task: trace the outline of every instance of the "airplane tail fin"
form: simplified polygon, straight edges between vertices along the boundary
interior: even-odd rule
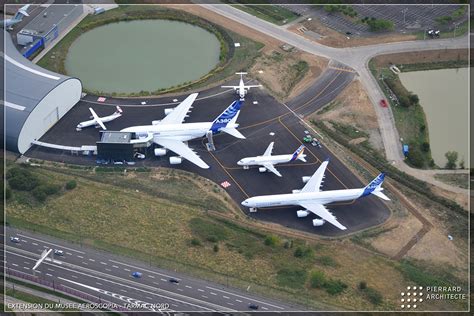
[[[383,190],[382,185],[385,177],[385,173],[381,173],[365,187],[363,192],[361,196],[366,196],[370,194],[373,194],[380,198],[384,200],[390,200],[385,194],[381,192]]]
[[[30,5],[26,5],[22,7],[17,11],[17,12],[14,17],[13,20],[17,20],[21,21],[24,15],[25,16],[29,16],[28,12],[27,14],[27,10],[29,6]]]
[[[240,111],[240,109],[243,102],[242,100],[236,100],[222,113],[214,120],[211,129],[214,134],[226,128],[230,129],[233,124],[234,126]],[[235,125],[233,128],[235,129]],[[225,131],[228,132],[230,131]]]
[[[293,161],[297,159],[302,160],[300,161],[306,162],[305,157],[307,156],[304,153],[305,146],[303,145],[301,145],[293,154],[291,159],[289,160],[292,161]]]
[[[235,74],[240,75],[245,75],[248,73],[246,72],[238,72]]]

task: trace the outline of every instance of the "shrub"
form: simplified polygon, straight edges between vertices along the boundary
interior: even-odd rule
[[[310,277],[310,284],[312,288],[322,288],[326,282],[326,278],[324,272],[317,270],[313,271],[312,270]]]
[[[264,244],[268,246],[276,246],[279,242],[279,238],[277,236],[273,235],[269,235],[265,237]]]
[[[216,236],[212,235],[207,237],[207,241],[212,242],[217,242],[218,240],[218,238]]]
[[[408,97],[411,104],[412,105],[417,105],[419,103],[419,99],[418,95],[410,93]]]
[[[44,189],[40,186],[32,190],[32,195],[40,202],[44,202],[46,200],[47,196],[46,191],[45,193]]]
[[[65,187],[67,190],[71,190],[75,188],[76,188],[77,184],[78,183],[74,180],[71,180],[67,182],[65,186]]]
[[[372,288],[368,287],[369,288],[366,288],[364,292],[368,299],[372,304],[377,305],[381,304],[383,300],[383,297],[380,292]]]
[[[214,242],[224,240],[228,238],[229,231],[222,225],[209,220],[205,220],[199,217],[195,217],[188,223],[193,233],[202,240],[206,240]]]
[[[20,174],[9,179],[9,183],[11,188],[16,190],[23,191],[30,191],[34,189],[39,183],[38,179],[32,175],[28,176],[27,176]]]
[[[299,258],[304,257],[312,257],[314,252],[312,248],[308,247],[299,246],[295,249],[294,256]]]
[[[196,246],[200,246],[201,244],[200,240],[196,238],[192,238],[190,243],[192,244],[190,245]]]
[[[380,19],[375,19],[373,16],[371,19],[366,22],[368,24],[370,31],[376,32],[378,31],[389,30],[393,29],[394,25],[392,21],[388,20]]]
[[[286,249],[292,248],[293,244],[293,241],[289,240],[287,240],[286,242],[285,240],[284,247]]]
[[[358,287],[359,289],[363,290],[367,288],[367,284],[366,281],[360,281]]]
[[[332,294],[330,295],[335,295],[340,293],[344,291],[343,290],[347,288],[347,285],[340,280],[335,280],[329,279],[331,280],[327,280],[324,284],[324,287],[327,293]]]
[[[412,165],[416,167],[421,168],[424,166],[424,161],[423,156],[421,152],[418,148],[417,146],[410,146],[410,150],[407,156],[408,160]]]
[[[333,258],[329,256],[321,256],[316,259],[317,262],[324,266],[336,266],[337,264]]]
[[[307,274],[306,270],[297,268],[283,268],[277,272],[277,281],[279,285],[292,288],[302,288],[306,282],[307,278]]]
[[[40,188],[48,195],[52,195],[59,192],[60,190],[60,186],[53,184],[45,184],[38,187],[37,186],[38,190]]]
[[[458,157],[458,153],[455,151],[449,151],[445,153],[445,156],[447,160],[446,167],[448,169],[455,169]]]
[[[430,148],[430,144],[427,142],[423,142],[421,145],[421,150],[424,152],[429,152]]]
[[[215,244],[213,248],[214,253],[215,252],[218,252],[219,250],[219,248],[217,244]]]

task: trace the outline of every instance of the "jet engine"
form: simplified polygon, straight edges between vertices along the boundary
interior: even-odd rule
[[[264,167],[259,167],[259,172],[262,173],[267,171],[268,170]]]
[[[183,163],[182,162],[182,158],[178,156],[171,156],[169,159],[170,164],[174,165],[179,164]]]
[[[313,222],[313,226],[322,226],[325,222],[324,220],[320,219],[314,219]]]
[[[168,151],[164,148],[155,148],[154,151],[155,156],[159,157],[160,156],[165,156],[167,152]]]
[[[308,216],[310,212],[306,210],[298,210],[297,213],[297,217],[300,218]]]
[[[302,182],[305,183],[307,183],[310,179],[312,177],[308,176],[303,176],[302,178]]]
[[[164,111],[165,115],[169,115],[174,109],[175,108],[166,108],[168,109],[164,109]]]

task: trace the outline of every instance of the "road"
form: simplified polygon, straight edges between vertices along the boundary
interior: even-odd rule
[[[301,308],[261,297],[251,293],[226,287],[221,285],[187,276],[183,274],[145,265],[129,258],[120,257],[56,239],[48,236],[44,236],[7,227],[5,231],[6,236],[5,265],[7,276],[23,276],[22,278],[36,279],[53,286],[57,289],[67,289],[75,293],[83,293],[99,298],[102,303],[118,306],[114,310],[170,311],[208,312],[217,311],[226,312],[249,311],[249,303],[258,305],[260,311],[276,311],[274,312],[301,310]],[[52,260],[44,261],[33,275],[32,268],[43,250],[48,248],[60,249],[64,251],[64,256],[57,256]],[[138,279],[131,277],[133,271],[138,271],[142,273],[142,277]],[[10,242],[10,236],[17,236],[21,239],[19,243]],[[179,284],[168,282],[171,277],[179,280]],[[138,304],[137,308],[133,308],[128,304]]]
[[[368,63],[375,55],[415,51],[445,49],[468,48],[468,36],[435,40],[411,41],[388,43],[346,48],[336,48],[327,46],[314,42],[288,30],[283,26],[278,26],[260,19],[240,10],[227,5],[200,4],[205,8],[256,30],[312,54],[322,56],[344,64],[352,68],[358,73],[371,101],[374,105],[385,150],[387,160],[392,162],[399,169],[417,178],[423,174],[423,180],[437,186],[452,192],[461,193],[467,193],[467,191],[444,183],[437,180],[429,174],[425,174],[420,170],[412,168],[404,163],[404,157],[401,150],[400,137],[397,130],[391,110],[378,106],[378,102],[385,97],[379,86],[368,69]]]

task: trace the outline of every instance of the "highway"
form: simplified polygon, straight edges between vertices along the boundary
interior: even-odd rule
[[[218,311],[224,312],[251,311],[248,306],[252,303],[258,305],[260,311],[276,311],[301,310],[301,307],[297,307],[260,297],[244,291],[229,288],[210,282],[189,277],[183,274],[144,265],[129,258],[120,257],[49,237],[18,230],[6,226],[5,272],[7,276],[20,275],[31,278],[35,275],[37,279],[49,282],[57,289],[67,288],[76,293],[84,293],[97,298],[104,304],[112,309],[124,311],[128,310],[153,311],[207,312]],[[44,261],[34,274],[32,268],[42,252],[48,248],[64,250],[64,256],[54,256],[53,260]],[[136,271],[141,272],[142,278],[132,278],[131,273]],[[20,238],[20,243],[10,242],[10,236],[16,236]],[[169,282],[170,277],[179,280],[179,285]]]
[[[358,73],[371,101],[374,105],[385,150],[387,160],[392,162],[399,169],[413,176],[449,191],[459,193],[467,193],[467,191],[437,180],[431,175],[410,167],[404,163],[404,157],[401,150],[400,138],[391,109],[382,109],[378,104],[380,100],[385,98],[384,94],[368,69],[368,62],[376,55],[414,51],[469,48],[469,36],[431,40],[422,40],[386,43],[363,46],[343,48],[336,48],[323,45],[305,38],[288,30],[283,26],[275,25],[228,5],[199,4],[203,7],[214,12],[253,29],[312,54],[325,57],[346,65]],[[195,3],[202,3],[200,0]]]

